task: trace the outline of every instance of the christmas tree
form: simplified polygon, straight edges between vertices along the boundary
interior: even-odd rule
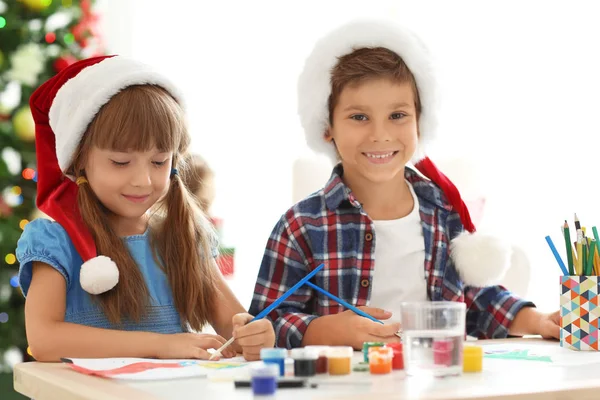
[[[93,0],[0,0],[0,372],[10,372],[16,362],[28,359],[24,320],[24,299],[19,287],[17,274],[19,267],[15,254],[17,242],[26,224],[36,218],[45,216],[35,208],[36,183],[37,177],[35,161],[35,129],[29,106],[29,99],[33,91],[46,80],[79,59],[103,54],[103,46],[97,31],[98,19],[92,10]]]

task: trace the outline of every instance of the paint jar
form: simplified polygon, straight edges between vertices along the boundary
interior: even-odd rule
[[[452,366],[453,355],[454,341],[451,339],[434,339],[432,344],[434,364],[442,366]]]
[[[330,375],[345,375],[350,374],[351,370],[351,365],[353,353],[353,348],[350,346],[334,346],[329,348],[328,353],[328,369]]]
[[[389,343],[385,346],[391,348],[393,352],[392,369],[395,370],[403,370],[404,368],[403,347],[402,343]]]
[[[316,371],[317,361],[319,356],[317,351],[313,349],[301,348],[296,348],[291,350],[291,356],[294,361],[294,376],[299,377],[311,377],[316,375]]]
[[[364,362],[369,362],[368,353],[370,348],[373,347],[383,347],[385,344],[382,342],[364,342],[363,345],[363,350],[362,348]]]
[[[260,356],[263,362],[268,363],[276,364],[279,368],[280,372],[280,376],[285,376],[285,361],[287,354],[287,350],[282,348],[263,348],[260,352]]]
[[[316,364],[316,374],[324,374],[328,372],[328,352],[329,346],[306,346],[305,349],[310,349],[316,351],[318,356]]]
[[[483,351],[482,347],[478,346],[470,345],[465,345],[463,348],[463,372],[482,372],[483,356]]]
[[[387,374],[392,372],[393,349],[388,347],[370,347],[368,353],[369,367],[371,374]]]
[[[427,301],[423,302],[401,302],[401,323],[403,332],[402,336],[405,370],[409,376],[428,376],[441,377],[459,375],[463,373],[463,347],[466,325],[466,306],[464,302],[437,301]]]
[[[257,396],[267,396],[275,394],[277,387],[277,382],[280,371],[278,365],[273,363],[260,362],[252,364],[250,370],[252,393]]]

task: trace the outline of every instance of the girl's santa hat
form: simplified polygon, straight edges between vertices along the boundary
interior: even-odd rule
[[[93,120],[102,106],[123,89],[131,85],[151,84],[160,86],[171,93],[177,100],[181,100],[177,90],[170,82],[146,65],[120,56],[102,56],[79,61],[66,68],[39,87],[30,98],[30,105],[36,128],[36,151],[38,176],[36,204],[38,208],[61,225],[67,233],[84,262],[80,272],[80,283],[83,289],[92,294],[100,294],[112,289],[119,281],[119,271],[117,266],[109,257],[98,255],[93,237],[81,217],[77,201],[78,186],[72,177],[66,175],[75,155],[76,150],[88,126]]]
[[[442,189],[453,209],[459,214],[466,232],[454,239],[451,244],[451,255],[464,284],[476,286],[484,286],[495,283],[503,277],[510,263],[511,253],[511,246],[497,238],[479,233],[475,234],[475,227],[472,222],[467,208],[454,184],[442,173],[436,167],[426,155],[427,149],[436,137],[438,106],[438,89],[432,61],[428,49],[414,33],[403,28],[380,21],[362,21],[347,24],[327,35],[318,42],[307,60],[298,81],[298,104],[299,114],[308,146],[316,152],[324,153],[337,163],[337,154],[334,143],[326,141],[324,136],[329,124],[328,100],[331,94],[331,72],[341,57],[361,48],[383,47],[395,52],[401,57],[412,73],[416,81],[422,108],[418,123],[420,136],[418,146],[412,161],[418,170]]]

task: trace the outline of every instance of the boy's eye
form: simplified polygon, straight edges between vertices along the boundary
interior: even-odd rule
[[[352,119],[358,121],[367,121],[368,119],[366,115],[362,114],[356,114],[349,117]]]
[[[407,115],[403,113],[394,113],[389,117],[392,119],[400,119],[405,117]]]
[[[113,160],[110,161],[116,166],[122,167],[128,165],[129,163],[129,161],[125,162],[120,162]]]

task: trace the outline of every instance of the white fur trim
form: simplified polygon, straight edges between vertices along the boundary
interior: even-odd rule
[[[488,234],[463,232],[451,242],[451,255],[458,273],[465,284],[477,287],[482,287],[497,284],[504,276],[510,264],[512,255],[512,248],[510,244],[497,237]]]
[[[339,28],[318,41],[306,62],[298,82],[298,111],[308,146],[314,151],[328,155],[335,163],[338,159],[334,144],[323,139],[328,126],[328,99],[331,93],[331,71],[338,62],[338,58],[360,48],[384,47],[397,53],[404,61],[415,77],[422,105],[422,112],[419,119],[420,140],[413,159],[415,163],[424,157],[427,148],[436,135],[438,109],[437,83],[430,54],[420,39],[408,30],[380,21],[363,21],[348,24]]]
[[[153,84],[161,86],[175,97],[180,104],[182,104],[182,97],[174,85],[164,77],[145,64],[120,56],[113,56],[86,68],[64,84],[58,91],[49,110],[49,121],[56,138],[56,152],[59,165],[63,173],[68,168],[83,134],[102,106],[108,102],[113,96],[126,87],[138,84]]]
[[[109,258],[105,256],[98,256],[87,261],[81,266],[80,275],[80,283],[83,289],[87,292],[94,295],[100,294],[108,291],[115,287],[119,280],[119,271],[115,263]]]

